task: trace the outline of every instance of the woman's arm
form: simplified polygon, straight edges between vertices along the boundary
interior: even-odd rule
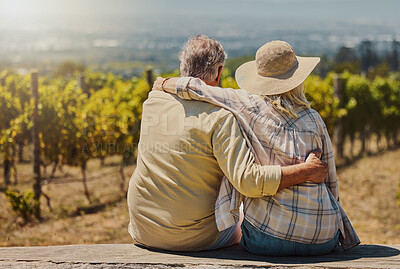
[[[170,79],[157,78],[156,82],[154,83],[153,90],[163,90],[170,93],[178,95],[180,98],[188,100],[196,100],[208,102],[215,105],[232,110],[240,111],[244,107],[250,107],[254,105],[254,100],[259,97],[251,94],[244,90],[237,90],[229,88],[223,88],[210,86],[201,80],[197,78],[181,77],[183,78],[168,78]]]

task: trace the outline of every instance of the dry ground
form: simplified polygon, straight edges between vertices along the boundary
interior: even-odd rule
[[[119,188],[120,176],[118,170],[119,158],[113,157],[106,160],[104,168],[97,159],[88,164],[88,187],[92,197],[92,205],[90,205],[84,195],[80,168],[63,166],[63,170],[67,175],[57,170],[55,179],[49,184],[43,186],[43,190],[51,199],[53,213],[49,211],[44,198],[41,199],[43,215],[45,220],[43,223],[35,223],[21,226],[22,220],[12,225],[8,232],[6,228],[16,215],[10,208],[4,194],[0,192],[0,246],[56,245],[61,244],[119,243],[128,243],[132,241],[127,233],[128,215],[125,197],[125,193],[121,193]],[[11,187],[22,191],[26,189],[32,189],[32,164],[23,164],[18,166],[18,172],[20,185]],[[125,168],[126,185],[136,166],[132,165]],[[95,213],[88,213],[90,210]]]
[[[119,189],[118,157],[106,159],[105,167],[101,166],[99,161],[90,161],[88,169],[88,185],[93,197],[95,207],[90,207],[83,193],[83,188],[80,178],[80,172],[78,168],[64,166],[66,175],[58,171],[53,182],[44,186],[44,191],[51,197],[52,213],[46,205],[46,200],[42,200],[42,209],[45,220],[43,223],[35,223],[22,226],[19,219],[14,223],[15,214],[10,208],[4,194],[0,192],[0,246],[24,246],[70,244],[121,243],[132,243],[131,239],[127,232],[128,214],[125,198]],[[341,202],[363,243],[400,244],[400,207],[396,196],[399,190],[400,176],[400,148],[378,155],[364,158],[338,170]],[[21,190],[32,188],[32,164],[18,165],[20,183],[15,188]],[[127,181],[136,167],[132,165],[125,169]],[[5,231],[11,222],[11,227]]]
[[[400,200],[397,196],[400,190],[400,149],[388,151],[375,156],[364,158],[338,170],[339,192],[342,205],[349,217],[363,243],[400,244]]]

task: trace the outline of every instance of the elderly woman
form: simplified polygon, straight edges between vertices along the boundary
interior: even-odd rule
[[[245,249],[253,253],[274,256],[300,255],[304,256],[325,254],[335,249],[339,242],[345,250],[360,243],[358,238],[339,202],[338,188],[335,164],[331,142],[325,125],[318,112],[312,109],[304,94],[304,81],[319,62],[319,57],[297,57],[289,43],[281,41],[272,41],[261,47],[256,54],[255,61],[248,62],[239,67],[236,72],[236,81],[243,90],[224,89],[207,85],[199,79],[191,78],[183,78],[159,79],[155,84],[155,89],[161,88],[165,91],[176,94],[183,99],[206,101],[225,108],[235,115],[249,144],[252,148],[259,163],[273,165],[288,165],[303,162],[309,153],[319,148],[324,150],[321,159],[329,164],[329,173],[323,185],[308,182],[278,191],[275,195],[261,198],[244,197],[234,189],[226,179],[222,182],[215,210],[218,229],[221,231],[233,226],[239,220],[239,207],[243,201],[244,215],[241,244]]]

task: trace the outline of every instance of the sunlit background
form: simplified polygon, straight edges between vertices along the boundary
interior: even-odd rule
[[[382,53],[391,49],[393,40],[400,40],[400,21],[398,13],[400,9],[400,1],[394,0],[254,0],[247,1],[229,0],[205,1],[163,0],[67,0],[0,0],[0,64],[19,68],[39,66],[44,71],[50,69],[52,65],[68,59],[78,61],[86,65],[99,69],[112,68],[111,62],[137,62],[154,65],[162,71],[177,68],[177,53],[184,42],[190,36],[200,33],[219,39],[231,58],[254,53],[259,46],[270,40],[283,39],[292,44],[296,52],[301,54],[324,55],[333,56],[340,46],[355,48],[364,40],[374,41],[376,49]],[[135,75],[141,72],[140,68],[134,68],[128,71]]]

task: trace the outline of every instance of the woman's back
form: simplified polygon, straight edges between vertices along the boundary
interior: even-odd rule
[[[314,109],[295,108],[298,118],[293,118],[285,113],[280,112],[269,102],[260,97],[253,96],[256,104],[260,109],[252,124],[252,130],[266,152],[264,158],[259,160],[263,164],[284,166],[304,162],[310,152],[319,148],[323,149],[323,160],[330,164],[329,175],[323,184],[305,183],[278,191],[275,195],[261,198],[244,198],[244,212],[246,220],[262,231],[266,233],[282,239],[304,243],[322,243],[332,239],[340,227],[341,221],[340,210],[337,203],[337,182],[331,143],[325,125],[320,116]],[[247,114],[254,114],[254,109],[251,108],[241,112]]]

